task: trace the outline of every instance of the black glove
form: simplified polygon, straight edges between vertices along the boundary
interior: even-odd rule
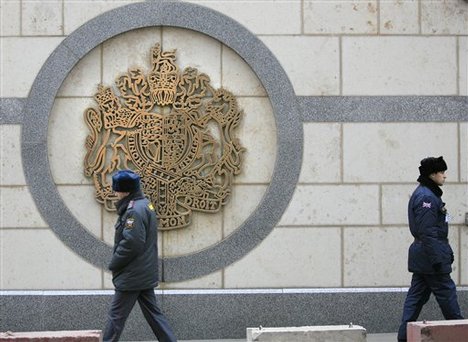
[[[434,270],[437,272],[439,272],[440,271],[442,267],[442,263],[436,263],[432,265]]]

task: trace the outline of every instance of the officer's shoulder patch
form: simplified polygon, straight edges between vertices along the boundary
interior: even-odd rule
[[[125,228],[129,229],[133,229],[135,220],[133,217],[128,217],[125,224]]]
[[[150,203],[152,202],[148,203],[148,207],[151,211],[155,211],[155,209],[152,203]]]
[[[432,203],[431,202],[427,202],[423,201],[422,204],[422,208],[426,208],[430,209],[432,207]]]

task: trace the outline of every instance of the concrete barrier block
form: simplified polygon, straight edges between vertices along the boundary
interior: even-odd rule
[[[434,321],[414,322],[409,322],[407,328],[407,334],[408,342],[456,342],[467,341],[468,337],[468,318],[463,320]]]
[[[0,332],[0,342],[62,342],[103,342],[101,330],[82,330],[80,331],[56,331],[34,332]]]
[[[343,342],[366,342],[366,329],[360,326],[354,325],[337,325],[335,326],[311,326],[295,327],[247,328],[247,342],[255,342],[259,341],[266,342],[334,342],[338,341]]]

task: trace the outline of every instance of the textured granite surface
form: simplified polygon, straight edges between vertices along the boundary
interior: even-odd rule
[[[434,121],[441,122],[468,121],[468,97],[464,96],[324,96],[299,96],[297,98],[302,122],[421,122]],[[0,98],[0,124],[20,124],[23,120],[23,107],[26,99],[18,98]]]
[[[23,111],[25,99],[19,98],[0,98],[0,124],[21,124],[23,121]]]
[[[372,289],[355,292],[351,289],[340,289],[335,292],[329,292],[325,289],[303,292],[291,289],[287,291],[251,290],[156,291],[157,300],[173,327],[179,339],[246,338],[246,327],[276,327],[322,325],[343,325],[351,323],[363,326],[370,333],[395,332],[398,328],[406,290],[400,289],[378,292]],[[77,330],[102,329],[105,323],[106,315],[113,291],[99,291],[95,294],[81,294],[77,291],[65,294],[41,292],[27,295],[16,293],[0,292],[0,331],[55,330]],[[139,309],[134,309],[128,321],[122,340],[152,340],[152,334]],[[439,320],[443,318],[435,300],[432,298],[424,308],[419,318],[429,320]],[[458,291],[460,305],[464,313],[468,312],[468,289],[464,288]]]
[[[339,96],[317,97],[307,97],[303,96],[297,98],[304,122],[396,122],[400,121],[407,122],[429,122],[434,121],[439,122],[468,121],[468,96]]]

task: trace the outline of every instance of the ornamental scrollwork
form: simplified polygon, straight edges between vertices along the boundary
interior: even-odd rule
[[[156,206],[160,222],[160,229],[166,230],[186,227],[190,225],[193,211],[213,213],[219,211],[229,200],[234,177],[241,172],[242,155],[245,150],[235,134],[243,115],[234,95],[223,88],[215,89],[210,84],[210,77],[189,66],[180,73],[176,61],[176,51],[163,51],[158,43],[151,51],[151,70],[146,74],[141,68],[134,68],[117,78],[115,88],[100,85],[94,97],[98,106],[86,109],[84,118],[90,132],[85,142],[87,152],[84,161],[84,174],[91,178],[95,187],[95,198],[108,210],[113,210],[116,199],[111,186],[111,175],[118,169],[132,169],[141,175],[144,192]]]

